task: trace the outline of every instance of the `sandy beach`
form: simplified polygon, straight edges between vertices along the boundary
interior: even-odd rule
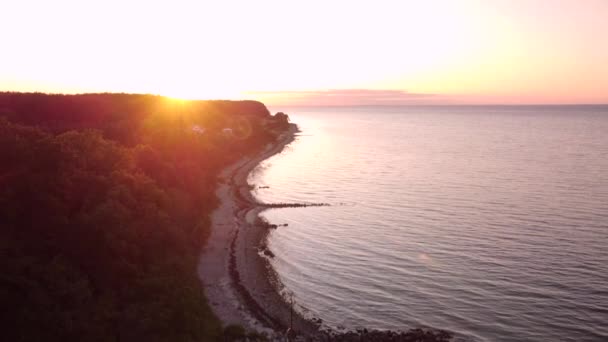
[[[260,249],[264,245],[270,229],[261,224],[259,213],[268,207],[264,204],[257,202],[251,192],[251,188],[247,181],[248,176],[260,162],[280,152],[293,141],[298,130],[296,124],[291,124],[290,129],[281,135],[274,144],[269,144],[263,151],[252,157],[245,157],[222,171],[216,193],[221,203],[212,215],[212,231],[200,259],[198,273],[204,285],[207,298],[215,313],[225,325],[238,324],[248,329],[273,335],[284,333],[290,325],[290,306],[279,293],[281,287],[267,258]],[[316,325],[294,313],[293,318],[293,327],[296,332],[305,335],[313,334],[317,329]]]

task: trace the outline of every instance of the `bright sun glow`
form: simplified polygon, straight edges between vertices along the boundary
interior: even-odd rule
[[[203,98],[208,99],[237,99],[241,98],[240,93],[237,92],[219,89],[214,89],[211,87],[207,87],[203,84],[199,86],[195,85],[180,85],[173,87],[169,86],[165,87],[159,87],[159,93],[174,99],[191,100]],[[205,93],[204,97],[201,96]]]
[[[204,98],[236,99],[263,91],[277,94],[271,101],[289,103],[290,97],[277,95],[282,91],[337,89],[395,89],[469,102],[507,102],[519,100],[526,102],[608,102],[608,66],[608,45],[602,41],[608,30],[608,2],[600,0],[554,2],[547,0],[530,2],[461,0],[457,1],[307,1],[303,2],[257,1],[202,2],[198,1],[148,2],[110,0],[86,2],[62,0],[48,2],[24,0],[2,5],[1,32],[11,32],[3,36],[3,52],[0,67],[0,89],[55,92],[87,92],[104,91],[152,93],[187,99]]]

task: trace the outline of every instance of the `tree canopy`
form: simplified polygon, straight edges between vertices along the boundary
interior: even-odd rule
[[[262,147],[275,138],[276,133],[264,127],[271,115],[261,103],[249,101],[178,101],[156,96],[119,94],[63,95],[0,93],[0,256],[0,299],[5,309],[0,312],[5,338],[12,341],[130,341],[134,340],[163,341],[215,340],[221,337],[221,325],[211,312],[196,274],[197,259],[201,246],[209,232],[209,214],[216,204],[214,192],[218,171],[228,163]],[[227,138],[220,131],[227,127],[234,129],[235,135]],[[205,129],[193,130],[194,125]]]

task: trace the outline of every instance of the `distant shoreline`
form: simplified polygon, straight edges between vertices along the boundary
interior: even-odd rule
[[[289,144],[295,140],[295,135],[299,130],[295,124],[290,124],[289,130],[281,134],[275,143],[269,145],[261,152],[251,157],[245,157],[222,171],[217,192],[220,204],[212,216],[212,231],[206,246],[203,251],[199,265],[199,276],[204,281],[206,294],[215,313],[225,325],[237,324],[254,331],[272,333],[282,333],[289,327],[290,307],[279,293],[281,287],[267,257],[263,256],[262,249],[266,244],[269,228],[263,225],[259,215],[266,207],[255,199],[247,182],[249,174],[263,161],[282,151]],[[316,325],[294,312],[293,321],[294,330],[305,335],[313,334],[319,329]]]

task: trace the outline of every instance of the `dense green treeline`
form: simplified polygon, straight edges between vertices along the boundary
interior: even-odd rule
[[[4,304],[0,316],[4,327],[3,336],[10,341],[129,341],[134,340],[165,341],[214,340],[221,338],[221,326],[209,309],[196,274],[197,258],[202,244],[209,231],[209,214],[216,204],[214,192],[217,173],[223,166],[245,154],[254,152],[274,139],[286,122],[286,117],[273,118],[262,104],[250,101],[179,101],[151,95],[102,94],[68,96],[62,95],[0,93],[0,301]]]

